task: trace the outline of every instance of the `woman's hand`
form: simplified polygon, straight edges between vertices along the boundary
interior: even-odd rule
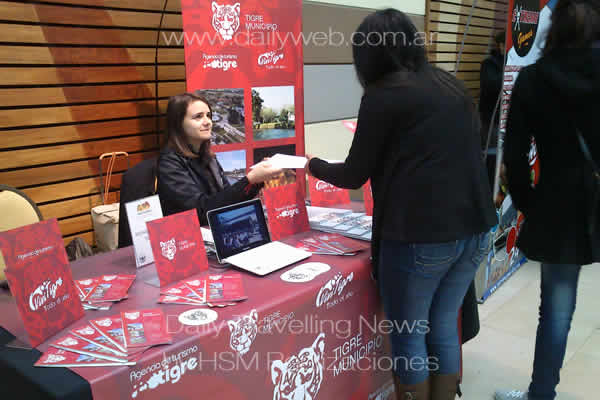
[[[313,156],[309,154],[305,154],[305,156],[307,159],[307,163],[306,163],[304,168],[307,175],[309,176],[313,176],[309,168],[309,164],[311,160],[311,159],[315,158]]]
[[[252,184],[262,183],[263,182],[271,179],[277,176],[284,171],[280,168],[273,167],[265,158],[265,160],[255,165],[253,169],[251,169],[247,176],[249,182]]]

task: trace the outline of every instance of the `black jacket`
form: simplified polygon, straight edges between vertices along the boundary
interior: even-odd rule
[[[222,168],[215,158],[211,158],[210,162],[204,161],[199,158],[187,158],[167,146],[161,151],[158,164],[158,192],[164,214],[168,215],[196,208],[201,225],[207,225],[206,211],[251,199],[257,195],[261,186],[250,184],[246,176],[230,186]]]
[[[482,145],[485,147],[494,109],[503,84],[503,68],[504,58],[500,51],[494,49],[488,57],[482,62],[480,72],[480,94],[479,111],[482,124],[482,128],[481,132],[482,138]],[[497,147],[497,128],[492,131],[492,136],[490,140],[490,147],[494,148]],[[492,125],[497,127],[499,119],[500,111],[499,107]]]
[[[462,98],[443,93],[433,82],[427,73],[407,77],[404,84],[398,86],[369,88],[361,100],[357,128],[350,151],[344,163],[331,164],[316,158],[311,160],[309,167],[314,176],[340,187],[355,189],[361,187],[370,177],[372,184],[374,203],[373,236],[373,257],[377,257],[379,238],[385,238],[410,243],[432,243],[461,239],[486,231],[496,223],[495,211],[480,150],[479,122],[474,110],[468,108]]]
[[[597,122],[600,105],[600,48],[584,50],[560,50],[541,58],[536,63],[521,70],[513,90],[507,125],[504,160],[507,170],[508,187],[516,207],[523,212],[526,218],[516,244],[530,259],[550,263],[573,263],[582,265],[597,261],[592,258],[589,240],[585,232],[587,224],[586,197],[583,187],[583,169],[586,165],[577,141],[575,125],[581,130],[596,162],[600,162],[600,129]],[[531,188],[528,155],[531,135],[535,136],[540,164],[540,180],[535,188]]]
[[[119,226],[118,239],[118,247],[120,248],[132,245],[132,240],[128,218],[127,217],[125,204],[129,202],[156,194],[155,181],[157,174],[157,158],[153,158],[142,161],[127,171],[123,174],[120,192]]]

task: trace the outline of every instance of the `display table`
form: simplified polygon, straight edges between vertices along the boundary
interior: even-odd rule
[[[32,392],[49,397],[75,398],[118,399],[177,399],[196,398],[219,399],[387,399],[393,390],[390,359],[383,318],[375,284],[370,277],[371,266],[368,251],[354,256],[313,256],[303,262],[320,262],[330,265],[330,270],[305,283],[288,283],[280,279],[281,274],[294,266],[288,267],[264,277],[258,277],[242,271],[246,294],[249,298],[235,306],[214,309],[219,315],[215,322],[201,326],[184,326],[177,319],[182,312],[200,307],[156,304],[160,289],[146,283],[157,275],[153,264],[137,270],[137,278],[129,292],[129,298],[114,305],[109,311],[86,311],[86,316],[80,322],[129,310],[159,307],[165,312],[173,344],[154,347],[144,353],[135,366],[106,368],[102,367],[65,369],[34,368],[33,364],[40,355],[36,350],[0,349],[2,389],[14,393]],[[71,264],[74,279],[117,273],[132,273],[136,271],[132,246],[117,251],[79,260]],[[5,329],[0,336],[1,344],[8,340],[7,330],[18,338],[25,337],[13,299],[3,299],[0,303],[1,326]],[[59,337],[61,333],[40,346],[38,350],[45,351],[49,342]],[[210,259],[212,272],[220,272],[214,259]],[[295,235],[287,241],[293,243],[307,234]]]

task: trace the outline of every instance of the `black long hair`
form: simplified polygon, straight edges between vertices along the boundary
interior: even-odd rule
[[[590,48],[595,41],[600,41],[600,0],[559,0],[557,5],[552,14],[550,28],[548,32],[544,49],[542,54],[547,55],[557,49]]]
[[[400,71],[415,72],[421,70],[427,63],[425,47],[425,37],[419,34],[415,26],[407,15],[395,9],[388,8],[373,13],[366,17],[359,26],[353,36],[353,58],[359,81],[365,87],[379,80],[384,76],[390,73]]]
[[[367,16],[359,26],[353,36],[353,58],[358,79],[365,90],[373,86],[393,86],[408,85],[423,79],[431,83],[438,89],[462,101],[470,111],[474,111],[475,107],[472,97],[463,83],[450,73],[431,65],[427,59],[425,33],[419,32],[408,16],[399,10],[389,8],[377,11]]]
[[[211,149],[211,141],[208,140],[202,144],[198,153],[194,152],[187,138],[183,129],[183,121],[187,113],[188,106],[195,101],[201,101],[207,105],[212,117],[212,109],[210,104],[207,99],[197,93],[184,93],[170,97],[167,108],[167,145],[179,153],[189,158],[200,158],[206,160],[213,156]]]

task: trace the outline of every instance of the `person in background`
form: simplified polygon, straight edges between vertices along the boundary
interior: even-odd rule
[[[372,251],[374,269],[386,315],[399,326],[418,326],[413,331],[398,329],[391,333],[396,399],[448,400],[456,397],[460,362],[460,348],[457,326],[458,311],[480,263],[489,248],[489,230],[496,222],[495,212],[481,154],[480,125],[474,103],[465,86],[450,74],[429,64],[422,38],[409,18],[397,9],[385,9],[367,16],[354,35],[353,58],[358,78],[365,90],[360,106],[356,131],[348,156],[343,163],[331,164],[321,159],[309,157],[307,173],[341,188],[358,189],[371,178],[374,202]]]
[[[588,205],[590,197],[583,179],[589,168],[578,141],[577,130],[581,133],[596,163],[600,162],[600,136],[597,122],[600,94],[600,0],[559,0],[554,10],[541,57],[535,64],[522,68],[513,88],[504,147],[504,160],[509,191],[515,205],[526,217],[516,244],[528,259],[541,262],[541,300],[531,381],[527,392],[516,390],[495,392],[495,400],[550,400],[555,399],[572,319],[575,310],[577,290],[581,266],[600,261],[593,250],[600,237],[588,235],[588,226],[597,222],[590,219]],[[532,187],[528,156],[532,136],[535,137],[540,163],[539,182]]]
[[[267,161],[261,162],[243,178],[230,186],[221,167],[211,149],[212,125],[212,112],[209,102],[203,97],[193,93],[185,93],[171,97],[167,109],[167,144],[161,151],[158,162],[158,192],[164,214],[168,215],[196,208],[201,225],[207,225],[206,211],[251,199],[257,195],[264,181],[280,174],[282,170],[271,166]]]
[[[498,136],[498,127],[500,111],[500,106],[499,106],[493,119],[494,112],[503,84],[503,76],[506,33],[503,31],[498,33],[494,37],[494,46],[491,51],[489,56],[482,62],[480,72],[480,95],[479,112],[482,124],[481,134],[482,146],[483,150],[487,152],[487,157],[486,162],[490,186],[493,186],[494,182],[496,163],[496,155]],[[490,134],[490,126],[492,130]]]

